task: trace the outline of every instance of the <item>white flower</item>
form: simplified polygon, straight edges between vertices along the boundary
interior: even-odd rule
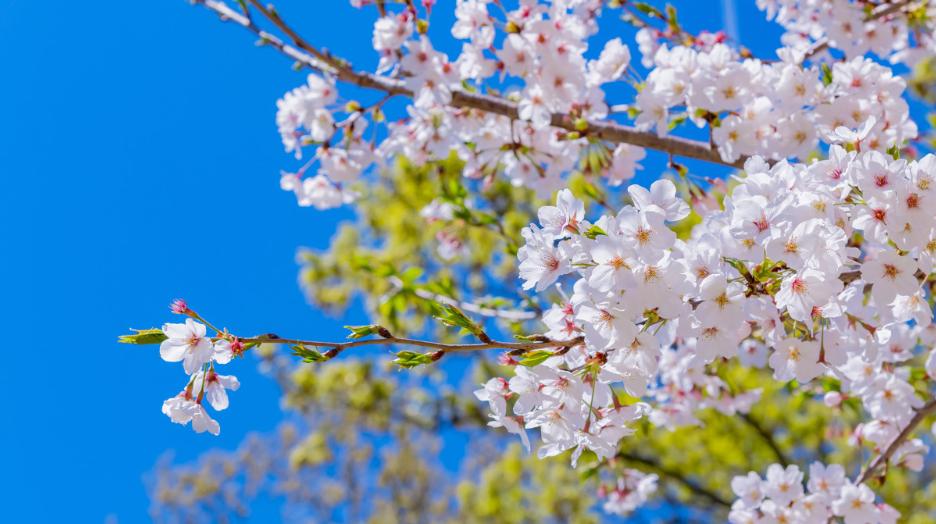
[[[796,465],[790,465],[785,468],[777,464],[773,464],[768,467],[764,484],[764,492],[766,496],[779,505],[786,506],[803,495],[803,474]]]
[[[614,150],[612,154],[611,166],[603,173],[608,179],[608,183],[612,186],[618,186],[623,182],[632,178],[638,169],[644,168],[639,162],[646,157],[646,152],[643,148],[624,143],[620,143]]]
[[[737,497],[739,502],[743,508],[753,509],[758,507],[764,499],[763,481],[757,473],[753,472],[749,472],[746,476],[735,476],[731,482],[731,488]]]
[[[638,185],[632,185],[628,187],[628,191],[637,209],[644,212],[653,211],[660,213],[668,221],[678,221],[688,216],[690,209],[686,202],[676,196],[676,188],[672,181],[663,178],[652,183],[649,191]]]
[[[162,412],[168,416],[175,423],[185,425],[191,422],[194,430],[198,433],[202,433],[207,431],[217,436],[220,432],[220,425],[208,415],[201,403],[192,398],[188,388],[177,396],[164,401],[162,408]]]
[[[220,434],[220,426],[218,422],[210,417],[207,412],[201,404],[197,404],[192,419],[192,426],[196,433],[208,432],[216,436]]]
[[[184,425],[191,421],[196,411],[196,403],[191,397],[190,393],[184,391],[178,395],[164,401],[162,408],[162,412],[170,418],[172,422]]]
[[[588,63],[589,72],[589,81],[591,85],[596,85],[617,80],[624,74],[630,62],[631,57],[629,48],[623,44],[620,38],[615,38],[607,42],[598,59]]]
[[[831,464],[827,466],[819,462],[813,462],[809,468],[809,479],[807,486],[811,493],[824,493],[828,495],[830,499],[834,499],[838,497],[842,486],[845,484],[846,480],[844,468],[838,464]]]
[[[544,206],[539,209],[538,216],[544,234],[549,234],[559,237],[572,233],[580,233],[579,228],[584,218],[584,204],[579,200],[575,198],[570,190],[564,189],[558,192],[556,200],[556,206]]]
[[[206,335],[206,326],[189,318],[183,324],[166,323],[162,329],[168,338],[160,344],[160,354],[163,360],[170,362],[177,362],[182,361],[186,373],[191,374],[198,370],[201,366],[210,362],[214,353],[214,348],[211,340]]]
[[[778,307],[785,307],[792,318],[811,325],[814,314],[822,314],[822,309],[836,293],[842,289],[842,283],[836,278],[832,278],[818,270],[808,268],[804,270],[786,277],[782,282],[780,290],[776,293],[776,303]]]
[[[872,259],[866,260],[862,265],[861,270],[862,278],[872,284],[872,295],[878,305],[883,306],[891,304],[898,295],[908,295],[915,294],[920,286],[915,275],[917,268],[915,261],[910,256],[900,256],[889,250],[882,250]]]
[[[864,484],[856,485],[849,483],[842,487],[840,497],[831,504],[835,515],[844,517],[845,524],[866,524],[876,522],[877,511],[874,504],[875,494]]]
[[[374,23],[373,40],[373,46],[375,50],[382,51],[391,51],[399,49],[412,33],[413,29],[412,17],[405,13],[398,16],[389,16],[380,18]]]
[[[556,281],[558,277],[571,271],[570,261],[563,247],[555,247],[551,238],[542,230],[532,225],[521,232],[526,244],[518,250],[520,277],[524,280],[523,289],[535,288],[537,292],[541,291]]]
[[[213,369],[206,372],[200,372],[193,377],[192,387],[192,391],[200,392],[204,386],[204,395],[214,410],[220,411],[226,409],[229,403],[226,390],[236,391],[241,385],[236,377],[229,375],[219,375]],[[207,379],[207,381],[204,385],[201,383]]]
[[[773,354],[769,357],[769,365],[774,371],[774,379],[786,381],[794,379],[802,383],[807,383],[824,372],[824,366],[819,363],[819,344],[814,341],[803,341],[796,339],[788,338],[775,346]]]

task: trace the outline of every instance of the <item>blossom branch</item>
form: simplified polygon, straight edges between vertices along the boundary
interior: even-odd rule
[[[223,20],[234,22],[255,34],[263,41],[303,65],[317,71],[331,74],[343,81],[362,87],[412,97],[414,93],[397,80],[355,70],[345,60],[319,50],[307,42],[274,11],[263,7],[255,0],[249,0],[267,18],[292,40],[295,47],[290,46],[277,37],[263,30],[251,19],[233,10],[221,0],[193,0],[213,11]],[[613,122],[588,122],[583,132],[583,126],[565,114],[553,113],[550,119],[550,125],[613,143],[624,143],[658,151],[669,154],[739,168],[743,167],[746,157],[742,157],[733,162],[724,161],[718,152],[709,143],[672,136],[660,136],[654,132],[645,131]],[[452,92],[450,105],[454,107],[474,109],[515,119],[519,118],[518,105],[499,97],[457,89]]]
[[[873,21],[897,13],[915,0],[898,0],[894,2],[887,2],[879,5],[865,18],[865,22]],[[828,49],[830,44],[828,38],[823,38],[807,51],[803,58],[804,61]]]
[[[544,337],[534,341],[516,342],[495,341],[463,344],[447,343],[394,336],[384,329],[384,334],[379,338],[362,339],[343,342],[333,342],[282,338],[274,334],[267,334],[249,338],[240,339],[244,344],[275,343],[333,349],[335,355],[347,349],[364,346],[379,345],[403,345],[421,347],[432,349],[445,353],[468,352],[495,349],[503,349],[515,351],[528,351],[541,349],[573,347],[583,343],[583,336],[567,340],[555,340]]]
[[[936,411],[936,399],[930,401],[916,411],[914,415],[903,429],[885,449],[885,450],[875,457],[864,469],[859,476],[857,483],[860,484],[868,481],[881,466],[885,465],[891,457],[905,441],[909,438],[912,433],[923,421],[928,416]]]

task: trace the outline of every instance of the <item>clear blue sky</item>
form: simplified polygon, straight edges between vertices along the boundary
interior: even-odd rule
[[[222,436],[214,439],[171,423],[160,412],[161,402],[185,385],[180,366],[162,363],[155,348],[118,346],[114,338],[131,327],[151,327],[169,319],[168,300],[182,296],[201,311],[246,333],[268,331],[329,338],[343,337],[340,326],[363,318],[328,319],[308,306],[296,283],[295,251],[298,246],[325,247],[337,221],[350,217],[349,210],[326,213],[296,207],[293,196],[278,190],[278,169],[295,167],[280,145],[273,120],[276,98],[304,80],[274,51],[254,48],[249,34],[182,0],[73,2],[0,0],[0,65],[5,80],[0,84],[0,231],[5,249],[0,259],[4,345],[0,384],[5,402],[0,440],[0,505],[6,522],[99,522],[114,514],[123,522],[146,522],[148,502],[142,478],[164,451],[175,448],[178,460],[188,460],[213,447],[233,449],[249,430],[272,430],[280,416],[276,387],[245,361],[235,364],[243,388],[232,396],[232,409],[221,414]],[[369,30],[374,15],[349,8],[347,1],[282,0],[277,6],[310,38],[360,64],[373,64]],[[778,34],[746,0],[738,0],[741,41],[767,56]],[[681,15],[691,30],[721,26],[720,2],[680,1]],[[438,9],[444,19],[454,2],[440,0]]]

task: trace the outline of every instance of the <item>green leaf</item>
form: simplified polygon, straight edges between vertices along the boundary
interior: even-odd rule
[[[673,5],[667,4],[665,8],[668,21],[668,25],[674,33],[681,33],[682,31],[680,25],[678,21],[677,10]]]
[[[523,335],[519,334],[514,336],[515,339],[522,341],[532,342],[533,341],[540,341],[549,340],[543,335]]]
[[[433,361],[433,357],[431,353],[421,353],[410,351],[401,351],[396,354],[396,358],[392,362],[404,368],[414,368],[423,365],[429,364]]]
[[[553,355],[553,354],[550,350],[535,350],[525,353],[519,361],[519,364],[528,367],[532,367],[541,364]]]
[[[477,336],[483,333],[481,327],[467,316],[457,307],[450,305],[443,305],[440,312],[435,317],[445,325],[453,327],[459,327]]]
[[[375,324],[370,325],[360,326],[343,326],[347,329],[352,332],[346,338],[353,339],[357,339],[376,334],[380,328],[380,326]]]
[[[895,143],[895,145],[886,150],[886,152],[892,156],[894,160],[899,160],[900,158],[900,148]]]
[[[649,16],[658,17],[656,18],[665,19],[665,15],[661,11],[655,7],[645,2],[633,2],[633,7],[645,14]]]
[[[309,363],[322,362],[328,360],[328,358],[316,349],[310,348],[300,345],[294,345],[290,348],[293,350],[293,354],[303,359],[303,361]]]
[[[732,267],[737,270],[739,274],[749,281],[753,281],[754,279],[744,262],[738,259],[729,257],[723,257],[723,260],[727,263]]]
[[[671,131],[678,127],[686,121],[688,117],[686,113],[683,113],[676,116],[669,122],[668,126],[668,130]]]
[[[399,277],[405,284],[409,284],[414,282],[422,276],[424,272],[422,268],[414,266],[412,266],[401,272]]]
[[[168,338],[161,329],[152,328],[140,330],[132,329],[136,333],[119,336],[118,341],[119,343],[128,344],[145,345],[158,344],[168,339]]]
[[[603,229],[596,225],[592,225],[590,228],[583,233],[585,237],[594,240],[598,236],[603,236],[601,235],[607,236],[607,233]]]
[[[823,63],[821,67],[822,72],[821,79],[824,86],[827,86],[831,84],[833,80],[833,76],[831,68],[827,64]]]
[[[460,177],[446,177],[448,178],[442,182],[442,196],[445,201],[456,204],[462,204],[464,199],[468,196],[468,191],[461,182]]]

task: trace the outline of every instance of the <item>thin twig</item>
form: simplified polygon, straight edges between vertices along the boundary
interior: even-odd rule
[[[218,14],[224,20],[232,21],[257,35],[263,41],[305,66],[334,76],[341,80],[358,86],[406,96],[411,98],[415,95],[401,81],[355,70],[344,60],[321,51],[311,45],[295,31],[274,11],[264,8],[260,10],[270,21],[293,40],[294,47],[286,44],[280,39],[263,30],[250,19],[231,9],[221,0],[193,0]],[[608,121],[588,123],[587,132],[588,136],[614,143],[626,143],[675,155],[742,169],[746,156],[731,162],[724,161],[716,150],[707,143],[673,136],[660,136],[655,133]],[[479,93],[470,93],[460,89],[454,89],[450,103],[452,107],[474,109],[515,119],[519,119],[517,105],[500,97]],[[553,113],[551,117],[551,126],[571,131],[578,131],[575,121],[566,114]],[[259,2],[251,0],[251,4],[258,6]]]
[[[909,437],[919,424],[929,415],[936,412],[936,399],[930,401],[917,410],[915,414],[903,429],[885,449],[885,450],[874,458],[863,470],[859,476],[857,483],[860,484],[865,482],[870,479],[875,472],[890,459],[897,450]]]
[[[525,342],[511,342],[493,341],[480,343],[458,344],[405,338],[393,336],[340,342],[333,342],[282,338],[273,334],[268,334],[249,338],[240,339],[244,344],[259,343],[274,343],[334,349],[338,353],[350,348],[375,345],[399,345],[423,347],[432,349],[446,353],[469,352],[496,349],[519,350],[524,351],[553,348],[573,347],[583,343],[583,336],[568,340],[556,340],[548,339]]]

